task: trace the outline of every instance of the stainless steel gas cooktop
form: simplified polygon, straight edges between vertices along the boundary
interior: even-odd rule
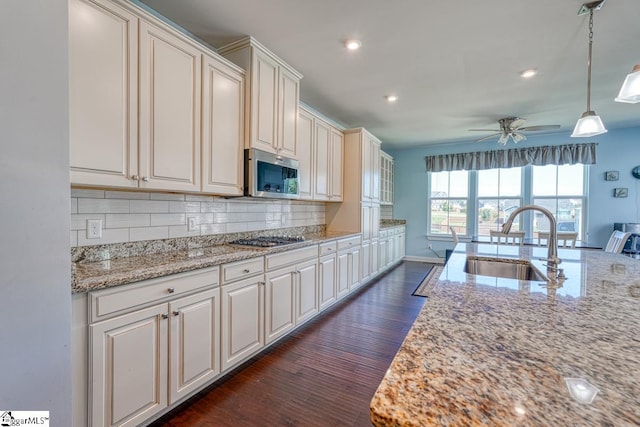
[[[271,247],[284,245],[302,242],[305,240],[303,236],[264,236],[247,239],[241,239],[230,242],[230,244],[259,247]]]

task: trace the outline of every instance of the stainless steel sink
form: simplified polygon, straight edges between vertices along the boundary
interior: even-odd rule
[[[520,259],[511,259],[489,258],[473,256],[468,256],[465,263],[464,272],[477,275],[506,278],[519,280],[542,281],[548,281],[548,278],[543,274],[532,264],[529,261]]]

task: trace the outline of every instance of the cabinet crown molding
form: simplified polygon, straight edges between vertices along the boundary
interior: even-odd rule
[[[242,49],[249,47],[259,50],[262,54],[266,55],[275,61],[298,79],[302,79],[303,75],[267,48],[253,37],[251,36],[247,36],[219,48],[218,49],[218,53],[224,56]]]

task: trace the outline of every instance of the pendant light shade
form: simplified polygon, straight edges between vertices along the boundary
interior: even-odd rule
[[[589,13],[589,30],[588,41],[589,39],[588,52],[587,83],[587,108],[580,118],[577,122],[571,137],[590,137],[607,132],[601,119],[591,108],[590,102],[591,90],[591,74],[592,56],[593,34],[593,16],[594,10],[599,10],[603,5],[605,0],[601,0],[583,4],[578,14],[580,15]]]
[[[607,131],[602,121],[598,115],[596,115],[594,111],[586,111],[577,122],[571,137],[590,137],[601,134],[606,133]]]
[[[631,103],[636,103],[640,102],[640,64],[636,64],[632,72],[633,73],[628,74],[625,79],[621,89],[618,95],[615,99],[616,102]]]

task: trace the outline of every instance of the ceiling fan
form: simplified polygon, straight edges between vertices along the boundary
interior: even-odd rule
[[[523,126],[526,120],[522,118],[511,116],[513,117],[506,117],[498,120],[501,129],[469,129],[469,131],[489,131],[494,133],[476,140],[476,142],[480,142],[499,136],[498,143],[505,145],[511,137],[516,144],[521,141],[526,140],[526,136],[522,132],[547,130],[560,128],[560,125],[547,125],[527,126]]]

